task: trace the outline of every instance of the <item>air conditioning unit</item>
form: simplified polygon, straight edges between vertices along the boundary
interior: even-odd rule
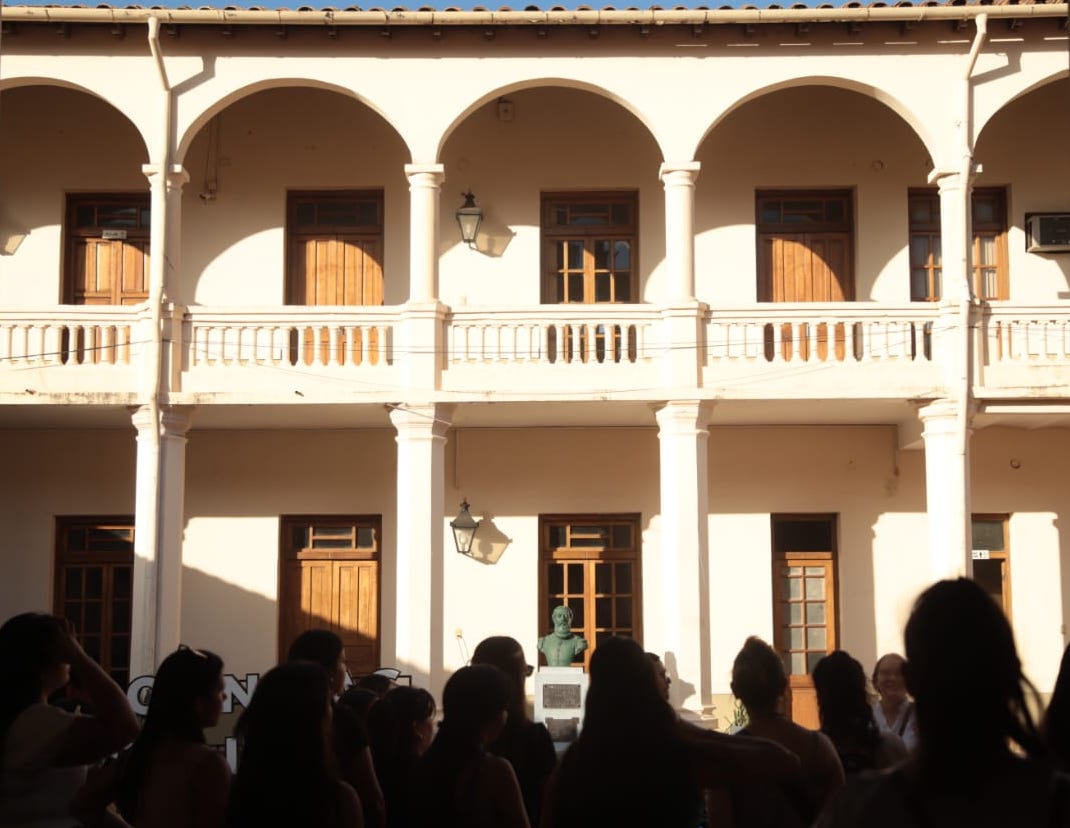
[[[1033,213],[1026,215],[1027,245],[1027,252],[1070,252],[1070,213]]]

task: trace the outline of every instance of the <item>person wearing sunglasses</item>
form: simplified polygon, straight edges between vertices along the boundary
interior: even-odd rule
[[[527,662],[521,645],[513,638],[506,636],[492,636],[478,643],[471,660],[473,665],[487,664],[496,667],[506,675],[509,685],[508,718],[500,735],[488,748],[488,752],[506,759],[511,763],[519,782],[529,820],[532,826],[538,826],[542,800],[547,782],[556,764],[557,758],[552,739],[545,726],[528,719],[525,689],[525,680],[532,675],[534,668]]]

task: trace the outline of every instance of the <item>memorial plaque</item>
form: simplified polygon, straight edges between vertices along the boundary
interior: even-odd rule
[[[571,709],[579,709],[581,705],[581,686],[575,683],[567,684],[559,684],[555,683],[542,685],[542,707],[556,710]]]

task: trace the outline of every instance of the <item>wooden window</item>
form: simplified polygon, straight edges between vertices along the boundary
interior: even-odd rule
[[[292,516],[281,519],[280,569],[279,656],[283,659],[296,636],[310,628],[325,628],[335,631],[344,641],[347,664],[353,675],[370,673],[379,667],[379,566],[381,542],[381,516]]]
[[[1009,299],[1009,267],[1007,259],[1006,222],[1006,194],[1003,188],[976,188],[972,196],[972,291],[981,301]],[[938,190],[928,189],[910,189],[908,194],[910,266],[911,270],[911,301],[938,301],[942,296],[942,254],[940,200]]]
[[[384,232],[382,191],[333,191],[329,192],[292,192],[288,194],[287,242],[288,254],[287,303],[295,305],[381,305],[383,301],[383,281],[382,258]]]
[[[64,301],[73,304],[96,305],[135,305],[148,299],[150,212],[148,193],[68,195],[65,230]]]
[[[134,522],[132,517],[62,517],[56,519],[56,551],[54,613],[71,621],[85,651],[123,688],[129,683],[134,545]]]
[[[938,301],[942,294],[942,262],[940,206],[938,191],[928,190],[911,190],[909,194],[910,256],[911,280],[910,285],[911,301]]]
[[[554,607],[564,603],[573,611],[573,631],[587,639],[589,647],[582,657],[586,668],[591,653],[602,639],[614,635],[623,635],[641,640],[641,590],[640,527],[638,515],[598,515],[594,516],[544,516],[540,518],[541,551],[539,618],[540,636],[552,633],[551,613]]]
[[[818,727],[816,698],[811,677],[812,668],[820,659],[836,648],[837,632],[836,599],[836,518],[832,515],[772,515],[772,523],[775,648],[780,654],[789,677],[789,713],[795,721],[808,727]]]
[[[756,218],[758,242],[758,300],[765,302],[831,302],[854,300],[853,265],[853,196],[848,190],[818,190],[814,191],[758,191],[756,195]]]
[[[615,193],[544,193],[542,197],[542,302],[550,303],[627,303],[636,301],[637,291],[634,265],[637,260],[638,196],[635,191]]]
[[[973,515],[972,520],[972,551],[973,577],[976,582],[983,587],[1004,610],[1008,617],[1011,618],[1011,602],[1008,533],[1009,515]]]

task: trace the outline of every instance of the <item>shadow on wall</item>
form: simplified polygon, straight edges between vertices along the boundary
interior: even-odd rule
[[[489,513],[484,513],[470,555],[474,560],[487,565],[493,565],[497,564],[512,540],[501,531],[493,522],[493,515]]]
[[[682,679],[679,674],[677,660],[674,652],[666,650],[663,661],[666,671],[671,681],[670,688],[670,701],[673,707],[677,709],[683,707],[685,701],[696,694],[696,686]]]

